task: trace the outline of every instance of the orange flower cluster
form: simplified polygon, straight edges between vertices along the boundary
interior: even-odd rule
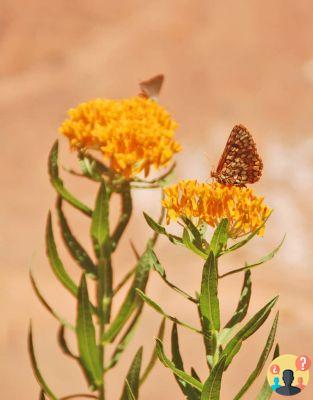
[[[177,128],[177,124],[171,117],[168,112],[155,101],[139,96],[119,100],[97,99],[83,103],[68,111],[69,118],[63,122],[59,131],[68,138],[73,149],[80,150],[96,149],[102,153],[105,160],[108,160],[111,168],[125,177],[130,178],[144,170],[146,177],[149,173],[151,165],[157,169],[167,165],[175,153],[180,152],[181,146],[174,140],[174,133]]]
[[[180,217],[196,218],[200,222],[205,222],[212,227],[216,227],[223,218],[227,218],[229,222],[229,237],[234,239],[243,236],[252,232],[262,225],[262,224],[269,215],[271,211],[263,202],[263,197],[257,197],[250,188],[234,186],[226,186],[216,182],[210,183],[199,183],[194,180],[187,180],[166,188],[164,190],[165,197],[162,204],[167,210],[167,224],[171,219],[176,220]],[[264,226],[258,233],[259,236],[264,234]]]

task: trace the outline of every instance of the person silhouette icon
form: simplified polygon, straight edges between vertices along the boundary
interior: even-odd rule
[[[271,385],[272,390],[275,391],[276,391],[277,388],[281,387],[280,383],[279,385],[279,377],[274,377],[274,383],[275,384]]]
[[[298,382],[297,387],[301,390],[302,390],[306,387],[305,386],[303,382],[303,377],[298,377]]]
[[[293,371],[289,369],[285,369],[283,372],[283,376],[282,378],[286,386],[282,386],[276,389],[276,393],[286,396],[292,396],[302,391],[301,390],[300,388],[295,386],[291,386],[294,380],[294,375]]]

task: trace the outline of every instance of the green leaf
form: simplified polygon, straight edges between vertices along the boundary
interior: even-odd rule
[[[95,329],[93,324],[88,292],[85,275],[83,275],[81,281],[78,294],[78,308],[76,329],[80,358],[88,375],[98,388],[102,383],[102,366],[100,360],[99,350],[96,343]]]
[[[227,323],[222,331],[219,336],[219,343],[222,344],[227,340],[229,336],[233,331],[236,326],[244,319],[247,313],[250,301],[252,290],[251,275],[251,271],[247,270],[244,276],[244,280],[239,301],[235,312],[231,319]]]
[[[185,382],[196,388],[197,390],[201,392],[203,387],[201,383],[196,379],[183,371],[175,367],[174,363],[169,359],[166,356],[164,352],[162,341],[158,339],[156,339],[157,345],[157,354],[159,359],[163,364],[166,367],[172,370],[173,373],[180,378]]]
[[[178,335],[177,326],[178,325],[174,323],[173,325],[171,338],[172,358],[172,362],[174,363],[175,367],[184,372],[184,367],[182,358],[180,353]],[[192,386],[187,383],[182,379],[178,376],[174,374],[174,376],[178,384],[182,391],[185,395],[188,400],[200,400],[200,395],[198,391]]]
[[[135,399],[137,399],[139,394],[139,382],[140,372],[142,360],[142,355],[143,349],[144,348],[140,347],[135,356],[132,362],[126,378],[127,384],[125,381],[124,389],[121,398],[121,400],[128,400],[132,398],[130,396],[129,398],[129,388]]]
[[[49,211],[46,228],[46,248],[47,256],[49,260],[50,264],[55,275],[65,288],[68,289],[76,298],[78,290],[77,286],[70,277],[65,270],[62,262],[58,254],[54,238],[52,226],[51,214]]]
[[[63,353],[68,356],[76,360],[78,359],[78,357],[74,355],[67,345],[67,342],[65,338],[65,327],[62,325],[61,324],[58,333],[58,342]]]
[[[186,217],[183,217],[183,220],[186,226],[190,232],[194,240],[196,246],[201,249],[202,247],[202,238],[201,234],[198,229],[193,223],[191,220]]]
[[[211,372],[210,375],[206,381],[205,381],[201,395],[201,400],[219,400],[220,398],[220,393],[222,376],[225,368],[226,357],[224,355],[214,367]]]
[[[229,275],[247,270],[248,269],[250,269],[260,265],[270,260],[277,254],[281,247],[285,239],[285,235],[282,240],[277,247],[268,254],[260,259],[254,263],[250,264],[246,263],[244,267],[233,270],[226,273],[220,276],[220,278],[222,278]]]
[[[105,368],[105,372],[106,371],[114,367],[118,362],[121,356],[127,347],[134,335],[136,329],[138,325],[139,319],[142,313],[142,307],[139,307],[129,326],[124,334],[120,340],[113,353],[111,359],[109,363]]]
[[[109,198],[110,196],[104,182],[101,182],[97,196],[94,210],[92,216],[91,231],[91,235],[94,242],[95,246],[96,253],[98,257],[107,253],[109,249],[108,247],[109,243]]]
[[[233,358],[239,351],[243,341],[245,340],[258,330],[267,319],[272,309],[278,300],[278,296],[277,296],[271,300],[250,319],[227,344],[224,349],[222,354],[227,356],[225,367],[227,368],[231,362]]]
[[[183,243],[186,248],[190,250],[204,259],[208,258],[207,257],[207,254],[200,248],[195,245],[191,237],[190,238],[191,232],[184,228],[183,233],[183,238],[182,236]]]
[[[158,273],[166,284],[171,288],[189,300],[197,304],[198,300],[194,298],[190,295],[169,281],[168,281],[164,267],[162,266],[155,253],[152,249],[150,250],[151,254],[151,258],[153,265],[153,267]]]
[[[145,290],[149,274],[151,267],[151,260],[149,248],[150,248],[150,244],[148,244],[146,249],[137,264],[136,269],[135,275],[131,286],[115,318],[111,324],[109,328],[105,333],[103,337],[103,342],[111,342],[115,339],[134,311],[142,303],[137,299],[135,288],[139,288],[141,290]]]
[[[51,315],[55,318],[63,325],[67,327],[73,331],[75,331],[75,327],[58,314],[53,309],[46,301],[40,291],[35,281],[31,271],[30,272],[30,277],[31,283],[35,293],[37,296],[42,305],[46,308]]]
[[[201,290],[199,302],[199,306],[203,331],[209,339],[206,345],[208,355],[213,355],[215,350],[214,341],[215,332],[220,330],[220,316],[218,294],[217,263],[213,251],[211,251],[204,265],[203,269],[201,285]]]
[[[111,175],[111,172],[108,167],[107,167],[102,163],[91,155],[84,152],[82,152],[78,154],[79,162],[83,175],[95,181],[101,182],[102,178],[102,175]]]
[[[167,236],[170,241],[174,244],[181,244],[183,243],[182,238],[179,237],[168,233],[164,227],[152,219],[148,214],[144,213],[143,213],[146,220],[148,224],[157,234],[161,234]]]
[[[259,393],[257,399],[258,400],[268,400],[272,397],[273,391],[271,387],[268,382],[267,378],[265,378],[265,380],[260,392]],[[280,354],[279,350],[279,346],[278,343],[275,347],[273,358],[273,360],[279,356]]]
[[[175,317],[169,315],[165,313],[163,309],[155,302],[150,298],[144,294],[141,290],[137,288],[136,290],[141,299],[156,311],[163,316],[168,319],[175,323],[176,323],[194,332],[201,334],[203,334],[202,332],[195,328],[179,320]]]
[[[195,378],[196,379],[201,382],[201,380],[199,376],[193,367],[191,367],[191,376]]]
[[[235,397],[234,400],[240,400],[246,391],[248,390],[255,380],[260,374],[269,355],[273,345],[275,338],[276,331],[278,322],[279,313],[276,314],[276,315],[272,326],[268,337],[264,348],[262,352],[256,367],[253,372],[252,372],[244,385]]]
[[[59,196],[57,203],[57,209],[61,231],[63,240],[73,259],[77,262],[80,267],[84,270],[94,279],[97,275],[97,269],[93,262],[85,250],[77,240],[75,236],[72,233],[62,209],[62,200]]]
[[[229,223],[227,218],[223,218],[215,230],[212,238],[210,244],[210,250],[214,252],[215,257],[218,257],[220,253],[226,245],[227,244],[228,236],[228,227]]]
[[[149,362],[142,375],[140,379],[140,385],[142,385],[145,381],[149,375],[153,368],[157,360],[158,359],[157,354],[156,346],[155,346]],[[158,331],[157,338],[158,338],[162,341],[164,336],[165,328],[165,324],[166,320],[164,317],[161,322],[161,324]]]
[[[222,254],[226,254],[230,252],[234,251],[242,247],[247,243],[255,236],[259,233],[259,232],[264,226],[270,217],[272,213],[272,210],[268,216],[258,228],[253,232],[247,236],[242,240],[236,243],[232,246],[222,252]]]
[[[130,400],[136,400],[136,399],[134,395],[129,384],[128,380],[126,378],[125,385],[126,383],[127,395],[127,399]]]
[[[53,146],[51,150],[49,155],[48,168],[49,172],[50,180],[53,186],[61,197],[70,204],[88,216],[92,216],[92,210],[73,196],[64,186],[63,181],[59,178],[58,159],[58,141],[56,141]]]
[[[30,355],[31,361],[32,366],[34,374],[43,392],[48,396],[50,400],[58,400],[58,398],[51,390],[44,379],[38,367],[36,358],[35,356],[33,343],[32,328],[31,324],[30,323],[28,338],[28,350]]]
[[[111,241],[112,245],[112,251],[115,250],[123,234],[130,220],[132,212],[132,199],[131,194],[130,185],[128,181],[124,181],[122,185],[120,194],[121,198],[121,202],[122,208],[120,217],[116,227],[112,235]]]

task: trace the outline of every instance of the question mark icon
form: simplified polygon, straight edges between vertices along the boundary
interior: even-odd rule
[[[272,374],[279,374],[280,370],[280,369],[279,365],[275,364],[273,364],[272,366],[271,364],[270,370]]]
[[[302,355],[298,357],[297,356],[296,363],[297,370],[301,371],[305,371],[309,369],[311,364],[311,361],[309,357],[305,355]]]

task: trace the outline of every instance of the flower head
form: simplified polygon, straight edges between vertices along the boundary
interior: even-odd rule
[[[162,204],[167,210],[167,224],[171,219],[175,220],[180,217],[197,218],[199,222],[205,222],[212,227],[216,227],[223,218],[227,218],[229,222],[229,236],[234,239],[254,231],[262,224],[269,215],[271,211],[263,202],[263,197],[257,197],[250,188],[223,185],[216,182],[210,183],[199,183],[194,180],[187,180],[166,188],[164,190],[165,197]],[[261,236],[264,232],[264,226],[257,234]]]
[[[172,158],[175,153],[181,150],[180,145],[174,140],[174,132],[177,128],[177,124],[165,109],[152,99],[137,96],[132,98],[119,100],[97,99],[83,103],[68,111],[69,118],[63,122],[59,130],[69,139],[71,147],[78,150],[93,149],[99,150],[103,155],[104,159],[108,160],[112,169],[128,178],[144,170],[147,177],[151,166],[158,168],[166,165]]]

